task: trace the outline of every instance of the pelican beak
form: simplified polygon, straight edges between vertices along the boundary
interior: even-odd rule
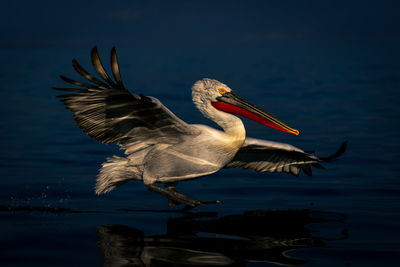
[[[273,116],[267,112],[250,103],[244,99],[232,92],[227,92],[217,98],[217,102],[211,102],[212,106],[217,109],[226,112],[246,117],[262,124],[278,130],[294,134],[299,136],[299,131],[290,127]]]

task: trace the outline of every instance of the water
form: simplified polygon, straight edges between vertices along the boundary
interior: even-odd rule
[[[35,48],[1,49],[0,132],[1,163],[0,216],[0,261],[2,266],[54,266],[77,265],[134,266],[197,265],[274,266],[278,264],[312,266],[366,266],[399,265],[400,246],[400,183],[398,159],[400,155],[399,129],[400,59],[397,47],[388,45],[340,44],[314,45],[300,43],[288,45],[271,45],[267,47],[179,49],[171,48],[118,48],[123,79],[131,91],[155,96],[186,122],[211,124],[196,110],[191,101],[190,86],[198,79],[205,77],[215,78],[226,83],[239,94],[270,112],[300,131],[300,136],[288,135],[245,120],[248,136],[290,143],[323,156],[334,152],[344,140],[350,141],[345,155],[330,164],[325,164],[326,170],[315,169],[313,177],[258,173],[237,169],[226,169],[205,178],[179,184],[178,190],[201,200],[221,200],[222,204],[206,206],[184,211],[178,207],[168,208],[165,198],[148,191],[140,182],[130,182],[107,195],[97,197],[93,190],[97,171],[107,156],[123,154],[116,145],[102,145],[85,136],[75,124],[71,115],[56,98],[57,93],[49,88],[64,85],[57,76],[77,77],[69,63],[74,57],[89,70],[89,48]],[[108,48],[100,47],[100,53],[108,64]]]

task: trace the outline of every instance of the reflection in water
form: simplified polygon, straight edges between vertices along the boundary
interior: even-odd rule
[[[320,247],[324,245],[324,237],[313,237],[314,230],[310,226],[326,223],[336,222],[340,223],[343,217],[337,214],[310,211],[305,210],[259,210],[245,212],[239,215],[231,215],[219,218],[216,213],[204,213],[188,214],[180,218],[170,218],[168,222],[167,233],[162,235],[145,236],[142,231],[121,225],[106,225],[97,227],[98,243],[104,259],[105,266],[161,266],[178,264],[183,265],[224,266],[244,266],[248,261],[269,262],[285,265],[297,265],[306,263],[306,260],[296,259],[286,255],[286,251],[302,248]],[[342,239],[347,237],[340,234],[340,236],[332,239]]]

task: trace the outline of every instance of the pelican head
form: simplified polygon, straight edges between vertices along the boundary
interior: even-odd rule
[[[238,115],[245,117],[270,127],[281,131],[298,135],[299,131],[290,127],[272,115],[237,95],[226,85],[216,80],[206,78],[198,81],[192,86],[192,95],[193,101],[199,110],[207,117],[219,123],[216,117],[220,117],[222,116],[221,112]]]

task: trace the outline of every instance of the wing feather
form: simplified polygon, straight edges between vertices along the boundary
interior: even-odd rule
[[[182,136],[198,134],[196,130],[178,118],[155,98],[142,95],[138,95],[132,94],[124,88],[121,78],[115,48],[112,49],[111,56],[112,71],[115,83],[105,71],[98,55],[97,48],[94,47],[91,54],[92,62],[96,71],[104,81],[102,81],[90,74],[80,66],[76,60],[73,60],[73,66],[76,71],[90,82],[95,84],[90,84],[73,80],[67,77],[61,76],[64,81],[71,83],[82,88],[54,88],[54,89],[73,93],[59,96],[67,108],[74,112],[74,118],[79,127],[89,136],[97,140],[107,144],[117,142],[122,148],[126,149],[126,153],[132,153],[149,145],[161,143],[173,144],[181,141]]]
[[[323,158],[319,158],[313,155],[291,145],[269,141],[262,140],[251,138],[247,138],[241,149],[237,153],[233,159],[224,167],[231,168],[240,168],[251,169],[260,172],[283,172],[290,173],[296,176],[300,174],[300,169],[309,176],[312,176],[312,172],[311,165],[317,168],[324,168],[319,162],[327,162],[343,154],[346,149],[347,142],[344,142],[336,153],[328,157]]]
[[[116,51],[115,47],[113,47],[111,51],[111,65],[113,76],[117,84],[120,88],[124,88],[124,87],[121,76],[119,68],[119,66]]]
[[[109,88],[109,86],[105,83],[93,76],[89,73],[78,63],[76,59],[73,59],[72,62],[73,68],[83,77],[89,81],[93,82],[94,83],[99,87],[104,88]]]
[[[91,54],[91,58],[93,66],[94,66],[96,71],[100,76],[103,79],[112,86],[116,86],[114,82],[109,76],[105,70],[103,66],[99,57],[97,47],[95,46],[92,50]]]
[[[60,75],[60,78],[66,82],[77,86],[89,88],[93,87],[93,85],[91,84],[86,83],[78,81],[73,80],[62,75]]]

